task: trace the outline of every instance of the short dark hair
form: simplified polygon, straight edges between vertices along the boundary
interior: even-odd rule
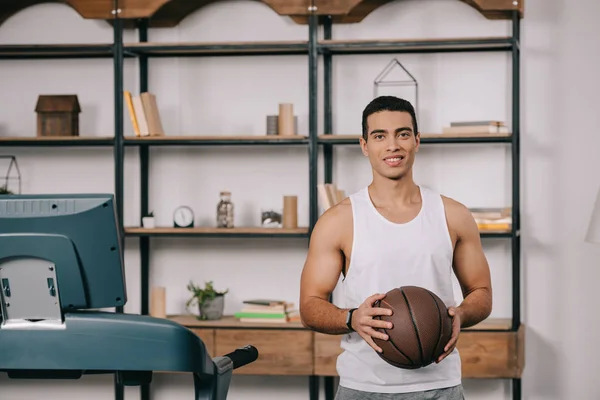
[[[368,127],[367,120],[370,115],[382,111],[392,111],[407,112],[411,115],[413,122],[413,128],[415,136],[419,132],[415,110],[413,106],[409,101],[393,96],[379,96],[371,101],[365,108],[362,115],[362,135],[364,140],[367,140],[368,134]]]

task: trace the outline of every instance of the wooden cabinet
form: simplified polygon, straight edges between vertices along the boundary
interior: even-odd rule
[[[523,324],[516,332],[508,330],[510,326],[510,320],[499,319],[486,321],[474,327],[462,331],[457,344],[457,348],[461,357],[463,378],[520,378],[524,367],[524,328]],[[341,352],[340,341],[342,337],[315,333],[314,348],[314,370],[316,375],[329,376],[337,376],[336,359]]]
[[[199,321],[192,317],[185,316],[169,318],[187,327],[203,340],[211,357],[222,355],[248,344],[254,345],[259,351],[259,358],[253,363],[235,370],[233,374],[254,375],[302,375],[337,376],[336,366],[337,358],[342,350],[340,346],[341,335],[328,335],[308,330],[298,323],[290,323],[286,325],[242,323],[230,317],[217,321]],[[520,378],[524,367],[524,325],[514,332],[509,330],[511,320],[499,320],[491,319],[471,328],[462,331],[457,345],[462,361],[463,378]]]

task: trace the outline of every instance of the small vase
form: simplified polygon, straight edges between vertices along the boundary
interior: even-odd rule
[[[204,304],[199,305],[199,319],[204,320],[218,320],[223,317],[224,307],[224,295],[217,295],[214,299],[205,301]]]
[[[142,220],[142,224],[143,228],[151,229],[155,228],[155,222],[154,217],[143,217]]]

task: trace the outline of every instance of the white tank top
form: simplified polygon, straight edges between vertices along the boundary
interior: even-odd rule
[[[396,287],[411,285],[427,288],[439,296],[447,306],[455,306],[452,277],[453,248],[447,224],[441,195],[421,186],[422,208],[413,220],[403,224],[393,223],[381,215],[374,206],[366,187],[350,196],[353,216],[353,240],[350,264],[347,275],[340,283],[339,296],[336,289],[336,304],[348,308],[357,307],[368,297],[376,293],[384,293]],[[426,367],[414,370],[401,369],[388,364],[355,332],[342,336],[341,346],[343,351],[337,360],[337,371],[340,377],[340,385],[348,388],[370,392],[397,393],[420,391],[453,386],[461,383],[461,362],[457,349],[439,364],[433,363]]]

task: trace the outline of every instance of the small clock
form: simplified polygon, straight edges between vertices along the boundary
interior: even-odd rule
[[[174,228],[188,228],[194,226],[194,214],[191,208],[187,206],[181,206],[175,209],[173,216]]]

